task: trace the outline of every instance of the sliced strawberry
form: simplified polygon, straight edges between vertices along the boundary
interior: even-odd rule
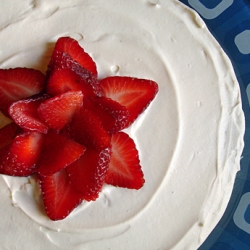
[[[100,83],[104,96],[116,101],[127,108],[130,114],[130,124],[147,108],[150,103],[154,98],[158,91],[158,85],[154,81],[142,79],[127,77],[123,77],[116,76],[112,77],[108,77],[100,81]]]
[[[97,76],[97,70],[95,62],[93,60],[88,53],[87,54],[84,50],[75,39],[68,37],[62,37],[57,40],[52,56],[53,59],[55,53],[58,52],[63,52],[69,55],[83,67],[90,71],[94,76]]]
[[[41,191],[44,203],[45,210],[47,214],[50,219],[55,221],[57,220],[61,220],[68,216],[72,210],[80,204],[82,200],[82,195],[75,190],[69,182],[68,176],[64,169],[63,169],[58,172],[52,175],[47,176],[43,176],[39,175],[38,178]]]
[[[56,96],[51,98],[40,104],[39,108],[38,109],[38,113],[41,119],[51,128],[56,130],[60,130],[61,129],[70,122],[72,118],[78,111],[82,105],[83,101],[83,95],[81,91],[68,91],[68,92]]]
[[[74,117],[69,125],[65,127],[66,128],[62,131],[65,133],[71,138],[76,141],[85,146],[94,149],[103,149],[109,147],[111,138],[109,134],[103,127],[101,122],[95,114],[85,104],[89,100],[85,99],[84,98],[83,105]]]
[[[7,109],[12,103],[21,99],[29,97],[39,93],[43,90],[45,77],[40,71],[32,69],[24,68],[15,68],[13,69],[0,69],[0,110],[5,114],[7,114]]]
[[[35,132],[25,132],[16,136],[9,147],[4,156],[2,156],[2,161],[0,164],[0,173],[2,174],[14,176],[28,176],[36,172],[36,162],[39,156],[43,137],[43,135],[39,133]]]
[[[17,124],[26,131],[34,131],[42,133],[47,133],[48,129],[48,127],[40,118],[38,114],[37,110],[40,104],[49,96],[45,95],[44,95],[36,98],[32,98],[15,102],[9,107],[9,112],[10,116],[14,121]]]
[[[69,180],[76,190],[82,193],[84,199],[88,201],[94,200],[97,198],[105,180],[110,159],[110,149],[109,148],[102,150],[97,150],[87,149],[85,153],[81,156],[79,160],[76,161],[67,167],[66,170],[69,176]]]
[[[40,156],[37,162],[38,171],[40,175],[51,175],[69,165],[78,159],[84,152],[86,148],[78,143],[60,134],[55,133],[50,131],[49,133],[45,135]]]
[[[52,56],[51,60],[48,66],[47,74],[47,92],[51,95],[56,95],[65,92],[69,90],[82,90],[85,96],[92,96],[101,94],[101,89],[96,77],[91,74],[91,72],[84,68],[78,63],[69,55],[65,53],[59,51],[55,51]]]
[[[115,133],[123,129],[128,126],[129,117],[130,115],[127,109],[123,106],[109,98],[103,97],[95,97],[93,98],[89,98],[89,102],[85,101],[85,107],[87,106],[100,120],[102,124],[103,127],[111,134]]]
[[[132,189],[140,189],[143,185],[145,181],[143,177],[143,173],[141,169],[140,163],[137,150],[134,142],[127,134],[122,132],[117,132],[119,133],[113,135],[111,141],[111,157],[107,175],[106,179],[106,183],[116,186],[121,187]]]

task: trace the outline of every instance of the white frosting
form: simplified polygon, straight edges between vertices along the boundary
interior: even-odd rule
[[[100,78],[112,75],[126,75],[151,79],[159,83],[159,93],[147,110],[127,131],[134,139],[138,147],[146,181],[145,186],[139,191],[117,188],[106,185],[97,201],[83,204],[64,220],[56,222],[50,221],[44,213],[36,183],[32,178],[3,177],[0,181],[1,200],[0,229],[0,244],[3,249],[23,248],[27,250],[38,249],[149,249],[196,249],[205,239],[222,216],[230,197],[243,146],[244,120],[241,104],[239,87],[229,60],[196,13],[176,1],[146,0],[123,1],[111,0],[73,0],[69,1],[49,0],[3,0],[0,7],[4,10],[0,18],[0,67],[5,68],[22,66],[36,68],[45,72],[55,41],[62,36],[70,36],[76,39],[92,57],[96,61]]]

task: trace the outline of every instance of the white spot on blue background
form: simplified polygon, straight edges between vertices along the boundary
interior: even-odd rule
[[[238,49],[241,53],[247,55],[245,54],[250,54],[250,30],[246,30],[240,33],[236,36],[234,41]]]
[[[188,2],[190,5],[191,6],[205,18],[208,19],[213,19],[217,17],[233,4],[234,0],[222,0],[218,1],[218,4],[213,8],[208,8],[199,0],[188,0]]]
[[[250,192],[247,192],[242,196],[237,208],[234,214],[233,219],[236,226],[247,233],[250,234],[250,225],[248,221],[247,221],[245,217],[245,213],[246,213],[250,204]]]

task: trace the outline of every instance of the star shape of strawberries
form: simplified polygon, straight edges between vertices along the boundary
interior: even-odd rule
[[[136,146],[132,138],[121,130],[130,126],[136,119],[148,106],[155,97],[158,91],[158,86],[153,80],[140,79],[127,76],[113,76],[98,80],[97,68],[95,62],[84,50],[77,41],[69,37],[62,37],[57,40],[45,75],[36,69],[24,68],[0,69],[0,131],[0,174],[14,176],[25,176],[36,175],[40,187],[46,213],[51,220],[60,220],[66,217],[83,201],[92,201],[96,200],[104,184],[131,189],[140,189],[145,183]]]

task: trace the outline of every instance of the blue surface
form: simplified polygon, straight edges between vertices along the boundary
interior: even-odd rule
[[[246,122],[245,145],[241,162],[241,170],[237,175],[232,196],[225,213],[221,220],[211,234],[199,249],[200,250],[250,250],[250,159],[250,111],[249,107],[250,101],[250,0],[179,0],[183,3],[197,11],[203,19],[213,35],[216,38],[231,60],[240,85]]]

